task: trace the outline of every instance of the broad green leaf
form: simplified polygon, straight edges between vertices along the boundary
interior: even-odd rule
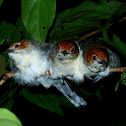
[[[4,64],[6,69],[7,68],[8,68],[10,64],[9,63],[9,59],[10,61],[8,54],[2,53],[1,56],[4,57],[5,61]],[[6,49],[5,50],[6,52]]]
[[[2,106],[4,108],[11,109],[13,107],[14,103],[14,102],[13,98],[9,98],[8,95],[8,91],[5,91],[4,95],[3,93],[2,96],[0,98],[0,106]]]
[[[0,0],[0,7],[1,7],[3,0]]]
[[[16,116],[15,114],[8,110],[4,108],[0,108],[0,126],[22,126],[22,125],[20,121]]]
[[[33,93],[30,89],[24,88],[21,93],[22,93],[24,97],[32,103],[33,103],[52,112],[55,112],[61,115],[62,115],[64,114],[61,108],[60,109],[60,105],[63,105],[61,104],[65,105],[70,106],[68,101],[67,100],[64,96],[56,96],[55,94],[49,93],[51,94]]]
[[[75,36],[77,37],[75,39],[79,39],[79,35],[78,37],[77,35],[83,32],[85,32],[94,28],[98,27],[99,25],[99,21],[93,22],[95,21],[88,21],[84,19],[79,18],[75,20],[70,23],[71,22],[65,22],[62,24],[63,25],[56,28],[54,28],[54,31],[53,29],[50,35],[50,39],[54,41],[55,40],[62,40],[61,38],[63,37],[64,39],[68,38],[66,37],[69,36],[68,39],[72,39],[70,38],[74,39]]]
[[[0,24],[0,38],[2,38],[7,37],[8,39],[7,43],[10,44],[14,42],[16,42],[21,40],[21,36],[20,33],[14,25],[4,22],[3,22],[1,23]]]
[[[122,5],[119,7],[117,12],[114,18],[114,20],[118,21],[119,20],[120,23],[122,21],[126,19],[121,17],[124,16],[126,12],[126,2],[122,3],[124,4],[120,4]],[[122,18],[121,20],[118,19]]]
[[[122,80],[121,84],[126,85],[126,78],[123,80]]]
[[[66,21],[71,21],[77,18],[84,18],[82,19],[97,21],[97,20],[108,19],[116,12],[121,4],[119,1],[111,1],[107,2],[107,1],[103,3],[98,3],[90,1],[84,1],[84,2],[77,6],[73,8],[71,8],[67,10],[66,11],[59,14],[58,17],[58,21],[60,22],[57,22],[58,24],[63,22]]]
[[[22,19],[25,26],[27,30],[31,35],[33,38],[37,40],[45,42],[46,38],[48,31],[52,25],[55,15],[56,7],[56,0],[22,0]]]
[[[83,88],[79,89],[83,94],[89,96],[94,95],[95,96],[100,100],[101,100],[101,96],[100,89],[96,89],[98,90],[92,92],[88,91],[85,89],[81,89]]]
[[[4,40],[4,37],[0,37],[0,45],[3,44]]]
[[[5,108],[10,109],[13,107],[14,103],[14,99],[13,98],[15,95],[17,91],[19,86],[15,86],[13,81],[11,81],[7,87],[2,86],[4,87],[1,86],[0,89],[0,106]]]
[[[14,103],[13,97],[18,89],[18,86],[12,86],[14,85],[13,82],[11,82],[8,87],[9,87],[10,91],[9,89],[8,92],[7,97],[5,102],[4,100],[2,107],[10,109],[13,107]],[[5,95],[5,97],[6,97],[6,96]]]
[[[0,77],[6,72],[5,65],[5,59],[1,54],[0,56]]]
[[[12,108],[14,104],[14,100],[11,98],[7,98],[5,102],[4,103],[3,105],[2,103],[2,107],[9,109],[11,109]]]
[[[5,103],[5,100],[6,102],[8,97],[7,94],[8,96],[8,91],[3,92],[5,93],[2,92],[0,95],[0,105],[4,103]],[[0,91],[1,91],[1,90],[0,89]]]
[[[22,38],[23,39],[31,40],[33,38],[31,36],[26,29],[26,27],[24,25],[21,17],[20,16],[17,20],[16,25],[18,30],[20,31]]]
[[[121,80],[120,78],[121,84],[122,84],[126,85],[126,69],[121,75]]]
[[[118,49],[118,50],[124,57],[126,60],[126,43],[122,42],[121,41],[119,37],[114,34],[113,37],[113,42],[110,43],[111,45]]]
[[[118,88],[120,83],[121,84],[126,85],[126,70],[123,72],[122,72],[120,80],[118,81],[115,87],[115,92]]]
[[[62,38],[66,39],[66,37],[69,38],[69,37],[72,38],[71,36],[73,36],[73,38],[76,34],[76,37],[78,37],[77,35],[86,31],[92,30],[92,29],[100,27],[101,21],[104,20],[109,20],[118,9],[121,4],[121,2],[117,1],[108,1],[110,2],[104,1],[100,2],[84,1],[84,2],[77,6],[73,8],[68,9],[65,11],[58,14],[56,20],[54,27],[50,34],[50,40],[54,40],[54,38],[59,40]],[[79,38],[75,38],[77,39]]]

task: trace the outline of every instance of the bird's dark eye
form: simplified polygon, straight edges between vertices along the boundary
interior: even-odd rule
[[[94,55],[92,56],[93,60],[96,60],[98,58],[96,57],[98,56]]]
[[[19,48],[19,44],[17,44],[16,43],[15,48]]]
[[[73,50],[75,49],[71,49],[71,52],[75,51]]]

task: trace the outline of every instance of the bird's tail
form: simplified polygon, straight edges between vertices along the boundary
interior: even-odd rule
[[[71,90],[71,89],[65,80],[64,79],[64,83],[60,84],[62,83],[59,83],[54,85],[67,99],[76,107],[80,107],[80,105],[84,106],[88,104],[86,103],[88,102],[84,101],[84,99],[76,94],[76,92]]]

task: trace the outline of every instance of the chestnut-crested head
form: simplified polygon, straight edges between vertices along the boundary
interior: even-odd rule
[[[12,53],[20,51],[29,47],[29,42],[27,41],[22,41],[18,42],[11,44],[7,50],[7,53]]]
[[[107,49],[102,46],[96,45],[97,46],[93,46],[88,49],[86,53],[86,57],[85,58],[87,59],[85,59],[87,63],[89,69],[94,72],[104,71],[107,67],[108,63],[108,54]]]
[[[98,46],[91,46],[93,47],[89,48],[86,54],[86,58],[87,62],[91,62],[89,61],[93,62],[97,60],[98,59],[101,61],[107,61],[108,57],[108,55],[107,51],[104,47]]]
[[[73,58],[77,58],[79,51],[78,47],[76,43],[68,40],[63,41],[59,42],[56,48],[56,52],[59,57],[61,56],[62,57],[70,59]]]

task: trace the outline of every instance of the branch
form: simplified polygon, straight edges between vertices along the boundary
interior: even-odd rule
[[[14,76],[14,73],[12,72],[9,72],[5,73],[5,74],[1,81],[0,80],[0,85],[2,85],[4,83],[10,78]]]
[[[101,30],[99,29],[96,30],[90,33],[85,35],[81,38],[78,40],[78,42],[82,40],[84,40],[89,37],[99,32]]]
[[[126,67],[121,67],[119,68],[110,68],[110,70],[108,71],[113,72],[124,72],[122,71],[126,70]]]
[[[89,37],[101,31],[99,30],[101,29],[98,29],[90,33],[85,35],[81,38],[77,41],[79,41],[84,40]],[[119,23],[123,21],[126,20],[126,17],[124,17],[117,22]],[[113,22],[108,25],[111,26],[115,23]]]
[[[7,80],[15,75],[16,74],[12,72],[9,72],[5,73],[5,74],[1,81],[0,82],[0,86],[4,84]],[[124,72],[122,71],[126,70],[126,67],[122,67],[118,68],[110,68],[109,71],[112,72]],[[67,83],[68,83],[68,82],[67,81]]]

